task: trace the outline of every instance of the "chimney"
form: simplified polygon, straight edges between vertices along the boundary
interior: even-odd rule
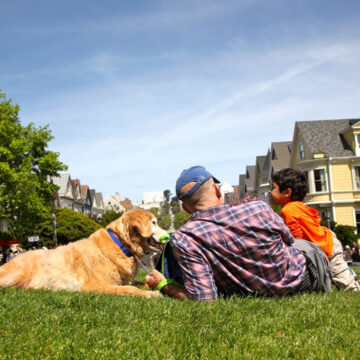
[[[117,192],[115,194],[115,199],[120,202],[120,194],[121,193]]]

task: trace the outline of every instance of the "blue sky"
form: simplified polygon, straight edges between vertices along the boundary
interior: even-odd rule
[[[55,138],[49,145],[51,149],[60,153],[60,159],[68,165],[71,176],[107,195],[119,192],[122,198],[129,197],[134,201],[142,200],[142,192],[169,189],[173,192],[176,179],[182,169],[198,164],[203,165],[222,181],[237,185],[239,173],[244,173],[246,165],[253,165],[257,155],[265,155],[272,142],[292,140],[295,121],[360,117],[360,1],[308,0],[224,0],[220,1],[200,0],[186,1],[130,0],[116,1],[70,0],[54,1],[0,0],[0,89],[21,106],[20,118],[23,123],[34,122],[37,127],[48,124]]]

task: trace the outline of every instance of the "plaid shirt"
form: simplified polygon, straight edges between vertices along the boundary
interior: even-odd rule
[[[306,268],[306,262],[302,252],[291,245],[294,240],[289,230],[281,218],[265,202],[255,201],[237,206],[222,205],[194,213],[189,222],[182,226],[174,235],[173,244],[174,253],[182,269],[187,295],[190,299],[201,300],[209,300],[218,298],[218,292],[226,295],[256,293],[262,295],[283,295],[291,293],[300,285]]]

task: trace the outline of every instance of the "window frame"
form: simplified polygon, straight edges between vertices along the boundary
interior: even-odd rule
[[[353,189],[355,190],[359,190],[360,192],[360,164],[355,164],[357,165],[352,165],[352,173]],[[356,175],[357,168],[359,172],[358,177],[358,182],[357,179],[357,173]]]
[[[316,168],[312,169],[313,175],[313,183],[312,181],[313,187],[313,193],[319,194],[317,193],[323,193],[328,192],[328,185],[327,176],[327,172],[325,167],[318,167],[320,168]],[[318,191],[317,192],[316,188],[315,171],[323,171],[324,173],[325,189],[322,189]],[[320,180],[321,182],[321,179]]]
[[[356,229],[356,233],[359,234],[360,232],[360,209],[356,208],[354,210],[354,225]],[[357,219],[357,215],[359,215],[359,223],[358,223]],[[359,224],[359,226],[357,225]]]
[[[303,143],[299,143],[299,156],[300,160],[306,159],[305,158],[305,154],[304,147]]]
[[[311,195],[315,195],[322,194],[329,192],[328,177],[327,168],[324,166],[319,166],[321,167],[302,169],[301,171],[305,173],[307,173],[307,194]],[[320,191],[316,191],[315,178],[315,173],[313,173],[317,170],[322,170],[324,171],[325,181],[325,190]]]

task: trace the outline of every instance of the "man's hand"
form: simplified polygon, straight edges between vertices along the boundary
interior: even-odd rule
[[[185,289],[172,284],[169,284],[164,286],[161,290],[162,293],[166,294],[171,297],[173,297],[180,300],[185,300],[186,298]],[[167,279],[158,271],[154,269],[150,274],[146,275],[145,280],[146,284],[152,289],[156,288],[156,286],[162,281]]]
[[[160,272],[154,269],[150,274],[146,275],[145,280],[146,284],[152,289],[153,289],[162,281],[166,279]]]

